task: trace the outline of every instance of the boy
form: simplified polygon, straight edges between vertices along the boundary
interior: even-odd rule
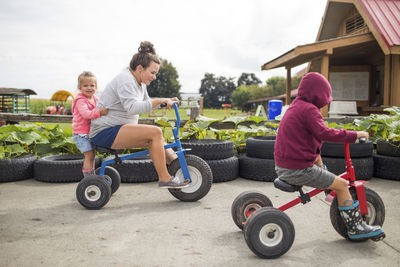
[[[320,153],[322,141],[334,142],[353,143],[358,139],[363,137],[368,139],[368,133],[363,131],[354,131],[340,130],[328,128],[325,124],[319,109],[327,105],[332,101],[331,92],[331,86],[324,76],[318,73],[308,73],[301,81],[298,90],[298,96],[286,111],[279,127],[275,145],[275,150],[274,154],[276,167],[275,168],[279,179],[293,185],[305,185],[320,189],[328,188],[336,191],[340,213],[347,227],[349,238],[355,240],[377,237],[384,234],[380,226],[369,226],[362,220],[358,200],[354,202],[348,189],[347,181],[324,169]]]

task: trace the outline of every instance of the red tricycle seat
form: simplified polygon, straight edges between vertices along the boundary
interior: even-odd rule
[[[302,186],[295,185],[289,184],[283,181],[278,178],[277,177],[274,181],[274,186],[279,189],[286,192],[291,192],[300,191],[302,187]]]

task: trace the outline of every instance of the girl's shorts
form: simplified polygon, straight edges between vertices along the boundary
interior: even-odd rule
[[[88,135],[85,135],[73,134],[73,139],[78,149],[83,153],[93,150],[93,148],[90,140]]]
[[[95,145],[108,148],[110,149],[122,125],[118,125],[110,128],[105,129],[100,132],[95,136],[91,138],[92,143]]]
[[[274,166],[279,179],[293,185],[304,185],[320,189],[325,189],[329,187],[333,182],[335,178],[334,174],[315,165],[304,169],[290,169],[282,168],[278,166]]]

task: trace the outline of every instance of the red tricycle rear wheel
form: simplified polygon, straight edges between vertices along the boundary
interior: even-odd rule
[[[232,216],[233,220],[237,226],[241,229],[243,229],[244,224],[249,217],[257,210],[263,207],[269,206],[272,207],[272,203],[270,199],[262,193],[257,191],[247,191],[242,193],[236,197],[232,204],[231,211]]]

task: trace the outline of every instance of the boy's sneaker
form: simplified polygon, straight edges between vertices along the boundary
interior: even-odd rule
[[[162,188],[174,188],[176,189],[185,188],[189,186],[189,182],[187,181],[181,182],[178,177],[171,176],[170,180],[166,182],[160,181],[159,182],[159,187]]]

